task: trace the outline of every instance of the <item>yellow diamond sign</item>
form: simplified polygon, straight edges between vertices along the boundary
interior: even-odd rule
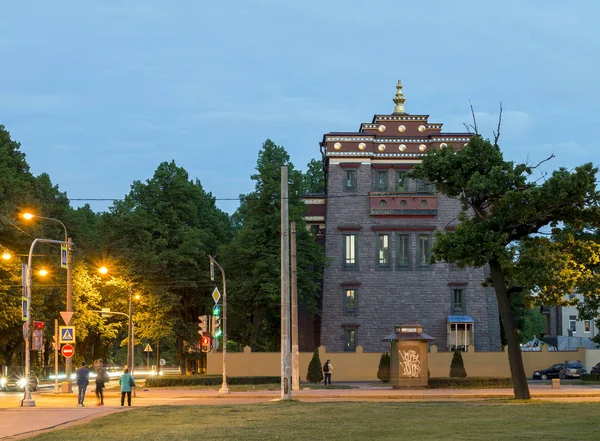
[[[216,286],[212,294],[212,297],[216,304],[219,300],[221,296],[221,295],[217,287]]]

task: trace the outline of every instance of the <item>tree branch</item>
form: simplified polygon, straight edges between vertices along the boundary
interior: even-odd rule
[[[492,133],[494,133],[494,147],[498,148],[498,142],[500,135],[500,130],[502,118],[502,104],[500,101],[500,109],[498,121],[497,131]]]
[[[476,122],[476,119],[472,103],[469,99],[469,101],[471,110],[473,119],[473,125],[472,127],[476,135],[479,135]]]

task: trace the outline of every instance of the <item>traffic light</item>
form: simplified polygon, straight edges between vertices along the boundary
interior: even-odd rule
[[[45,325],[45,323],[40,321],[33,321],[33,328],[39,330],[44,329]]]
[[[206,336],[203,336],[201,340],[201,351],[204,352],[209,352],[210,348],[210,337]]]
[[[205,334],[208,330],[208,319],[207,315],[203,315],[198,317],[198,324],[199,328],[198,332],[201,336]]]
[[[222,334],[221,322],[221,318],[220,315],[218,316],[213,315],[213,328],[212,332],[213,338],[217,338],[221,336]]]

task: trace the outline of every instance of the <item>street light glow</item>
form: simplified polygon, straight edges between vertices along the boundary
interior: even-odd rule
[[[45,269],[43,268],[39,270],[38,273],[40,276],[44,277],[48,275],[48,271]]]
[[[11,253],[7,251],[4,251],[2,255],[2,259],[5,260],[10,260],[12,257]]]
[[[103,266],[99,268],[98,271],[100,274],[104,275],[108,273],[108,268],[104,266]]]
[[[29,220],[33,219],[35,216],[34,214],[26,212],[27,213],[23,213],[22,216],[24,219]]]

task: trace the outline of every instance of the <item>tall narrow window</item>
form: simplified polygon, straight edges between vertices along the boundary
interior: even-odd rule
[[[591,331],[591,321],[589,320],[584,320],[584,332],[586,333],[590,333]]]
[[[356,188],[356,170],[354,169],[346,169],[345,172],[344,186],[345,190],[355,190]]]
[[[396,174],[396,190],[401,192],[405,192],[407,189],[407,185],[406,172],[402,171],[398,171]]]
[[[357,268],[357,257],[356,234],[348,234],[344,236],[344,245],[343,266],[346,268]]]
[[[418,236],[418,263],[420,267],[430,267],[431,247],[431,240],[430,235],[426,234],[422,234]]]
[[[356,288],[353,288],[349,289],[345,289],[345,297],[344,302],[345,310],[348,312],[356,312],[357,300],[357,292]]]
[[[355,351],[356,349],[357,344],[356,337],[356,330],[354,329],[346,329],[345,332],[345,350],[348,351]]]
[[[379,234],[377,237],[377,266],[381,268],[389,268],[389,235],[385,234]]]
[[[573,331],[572,332],[572,333],[576,333],[576,315],[570,315],[569,318],[569,330]]]
[[[378,190],[387,190],[388,184],[388,174],[387,170],[377,170],[376,175],[375,189]]]
[[[409,234],[398,234],[397,239],[397,267],[407,269],[410,265],[410,238]]]
[[[452,308],[454,313],[463,313],[465,310],[465,302],[463,289],[453,289],[452,292],[453,304],[453,308]]]

